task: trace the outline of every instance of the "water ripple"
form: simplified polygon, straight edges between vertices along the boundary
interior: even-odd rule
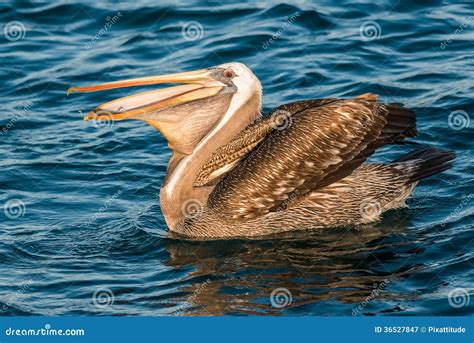
[[[472,305],[459,308],[450,307],[447,294],[454,288],[472,289],[473,240],[472,209],[472,124],[456,131],[447,121],[452,111],[465,111],[472,119],[474,94],[472,52],[472,3],[448,4],[442,1],[383,1],[379,3],[341,1],[337,3],[324,0],[315,5],[303,0],[277,4],[262,2],[227,3],[210,1],[194,4],[166,1],[159,4],[100,1],[85,4],[26,2],[0,4],[1,23],[20,22],[24,28],[18,38],[1,36],[0,53],[4,67],[0,70],[3,112],[0,116],[1,158],[0,199],[2,206],[12,199],[21,205],[18,219],[1,212],[0,231],[0,315],[354,315],[459,315],[472,313]],[[321,232],[300,233],[259,241],[184,242],[169,236],[158,202],[158,194],[170,154],[162,137],[152,128],[138,122],[117,122],[111,127],[97,127],[81,119],[88,111],[105,102],[137,91],[129,88],[79,97],[66,97],[65,90],[71,86],[206,67],[235,60],[248,64],[263,82],[265,111],[284,102],[311,98],[351,96],[376,91],[384,101],[402,102],[417,111],[420,134],[415,141],[457,151],[454,169],[421,182],[407,208],[387,213],[381,222],[356,229],[344,228]],[[290,306],[279,308],[271,305],[270,295],[276,288],[285,288],[293,297]],[[192,23],[202,27],[196,40],[183,37],[183,27]],[[403,148],[383,149],[374,160],[390,160]],[[462,23],[468,23],[462,31],[452,36]],[[105,306],[97,300],[98,295],[104,296]]]

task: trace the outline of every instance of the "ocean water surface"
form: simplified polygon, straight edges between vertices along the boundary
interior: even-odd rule
[[[76,4],[69,2],[8,2],[0,4],[1,107],[0,118],[0,315],[432,315],[464,315],[473,313],[473,190],[472,163],[474,99],[474,2],[393,0],[389,1],[299,1],[282,3],[269,1],[231,3],[223,1],[130,2],[98,1]],[[377,93],[384,102],[401,102],[417,112],[419,134],[417,142],[455,151],[458,157],[451,170],[422,181],[408,202],[409,208],[386,213],[381,222],[358,228],[342,228],[256,241],[186,242],[170,238],[157,199],[170,154],[163,136],[141,121],[93,123],[81,120],[87,112],[103,102],[154,87],[65,96],[71,85],[81,85],[202,68],[236,60],[249,66],[260,79],[264,89],[264,111],[293,100],[329,97],[350,97],[369,92]],[[379,151],[373,160],[389,160],[411,147],[389,147]]]

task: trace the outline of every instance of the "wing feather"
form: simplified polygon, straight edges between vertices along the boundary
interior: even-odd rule
[[[387,120],[390,112],[385,105],[378,104],[375,95],[367,94],[356,98],[342,100],[332,99],[309,101],[303,101],[284,105],[271,112],[269,116],[261,120],[258,134],[238,149],[234,146],[232,151],[240,151],[236,155],[239,159],[217,184],[210,196],[208,202],[208,208],[226,216],[228,220],[242,220],[254,218],[272,212],[286,209],[289,203],[295,201],[311,191],[321,188],[350,174],[368,157],[368,152],[373,151],[380,145],[386,144],[384,135],[394,135],[384,131],[385,127],[392,129]],[[279,111],[287,112],[288,123],[282,128],[276,125],[274,120]],[[253,135],[244,132],[242,137]],[[225,156],[224,150],[220,153]]]
[[[268,115],[264,117],[260,117],[251,124],[229,143],[219,148],[213,155],[200,169],[194,183],[196,187],[215,184],[226,175],[262,141],[266,138],[268,134],[278,126],[278,121],[283,121],[286,119],[281,116],[291,116],[308,108],[321,106],[337,99],[315,99],[307,101],[300,101],[283,105],[275,109]]]

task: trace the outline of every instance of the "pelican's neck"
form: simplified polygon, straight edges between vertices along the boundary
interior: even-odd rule
[[[193,187],[194,182],[203,164],[208,161],[216,150],[229,142],[239,133],[260,115],[261,99],[261,93],[257,92],[248,98],[245,102],[239,101],[239,97],[234,97],[231,102],[226,113],[218,123],[197,145],[192,154],[188,155],[182,155],[174,153],[168,164],[168,169],[165,181],[160,191],[160,204],[168,226],[173,229],[177,222],[183,218],[183,204],[190,202],[197,204],[205,205],[208,197],[214,187]]]

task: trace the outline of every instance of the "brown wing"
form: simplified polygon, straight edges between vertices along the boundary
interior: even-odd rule
[[[270,132],[291,121],[289,117],[308,108],[312,108],[326,104],[337,99],[314,99],[316,100],[302,101],[282,105],[274,110],[267,116],[260,118],[251,124],[229,143],[219,148],[207,162],[201,167],[193,186],[202,186],[215,184],[227,174],[263,140],[265,139]]]
[[[210,210],[216,211],[230,219],[238,220],[254,218],[270,212],[285,209],[289,203],[311,191],[347,176],[356,168],[378,147],[387,143],[387,135],[393,138],[406,130],[395,130],[391,134],[392,125],[387,122],[390,112],[385,105],[377,104],[375,95],[368,94],[349,100],[339,100],[331,99],[321,102],[304,101],[281,106],[276,110],[283,114],[283,120],[275,119],[279,114],[274,110],[266,120],[272,122],[272,129],[257,143],[256,147],[235,165],[232,171],[219,182],[209,197],[208,206]],[[406,132],[405,136],[412,135]]]
[[[194,182],[194,186],[202,186],[215,184],[224,176],[228,173],[249,153],[267,136],[269,132],[273,130],[271,123],[267,117],[260,117],[259,119],[250,125],[233,139],[231,142],[217,149],[211,158],[203,165],[202,165]]]

